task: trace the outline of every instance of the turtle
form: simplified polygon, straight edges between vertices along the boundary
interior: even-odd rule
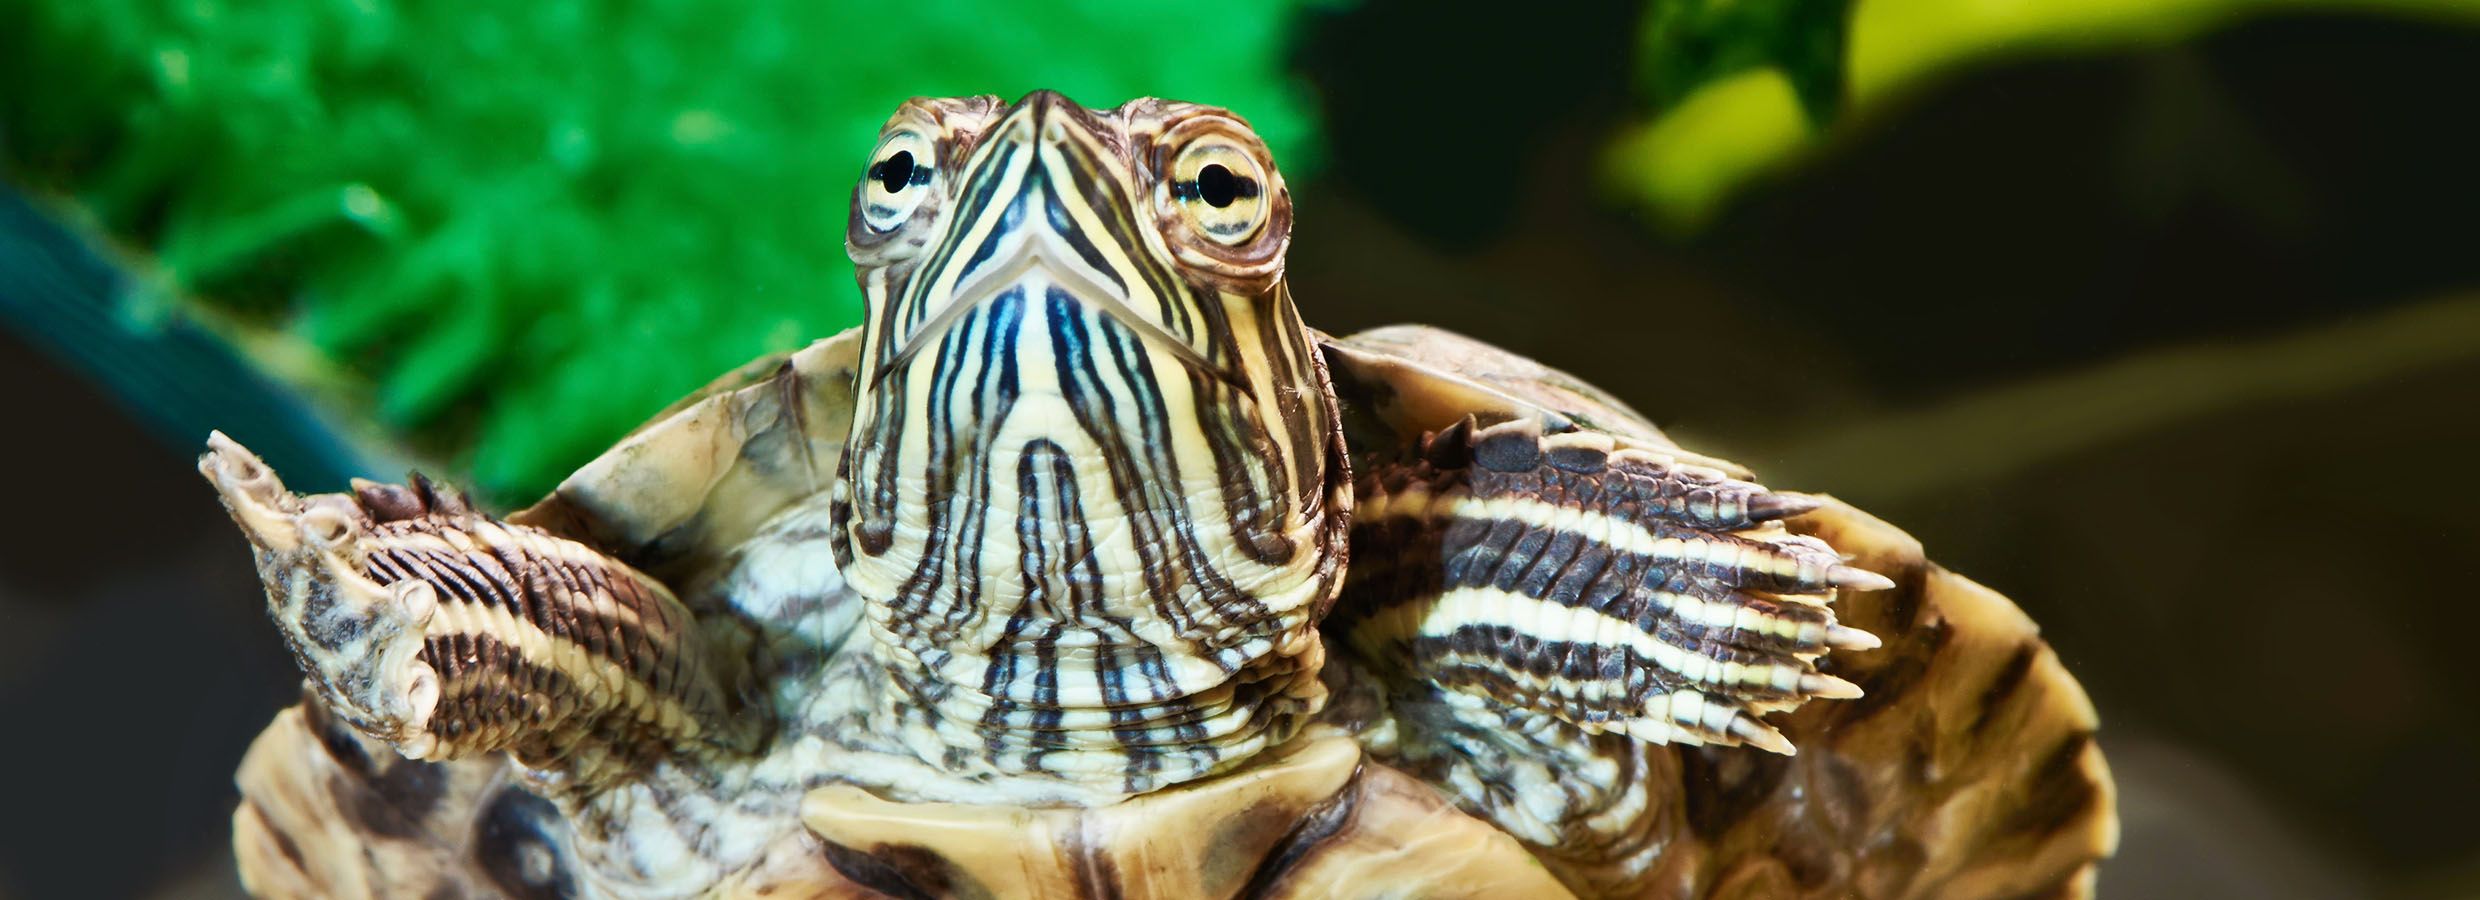
[[[425,477],[297,495],[240,443],[213,433],[199,465],[251,545],[273,620],[304,675],[302,702],[278,715],[242,760],[233,842],[245,887],[262,896],[1524,897],[2082,896],[2117,839],[2114,797],[2091,703],[2028,619],[2003,596],[1929,562],[1915,539],[1825,494],[1770,489],[1739,465],[1682,447],[1622,401],[1567,374],[1484,342],[1419,324],[1336,337],[1307,327],[1284,276],[1293,202],[1263,140],[1230,110],[1150,98],[1098,110],[1040,90],[1020,98],[914,98],[895,111],[853,192],[846,229],[866,312],[860,327],[744,366],[654,417],[529,507],[501,515]]]

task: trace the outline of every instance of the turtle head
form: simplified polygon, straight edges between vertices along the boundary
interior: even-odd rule
[[[1252,350],[1264,337],[1248,330],[1300,331],[1281,280],[1291,221],[1289,196],[1262,141],[1238,117],[1218,108],[1144,98],[1109,111],[1089,110],[1055,92],[1037,91],[1011,106],[990,97],[909,101],[889,122],[854,193],[847,240],[867,299],[866,392],[882,386],[901,372],[933,369],[950,351],[1076,339],[1126,345],[1122,355],[1167,377],[1195,377],[1229,390],[1219,401],[1249,400],[1256,391],[1305,387],[1306,371],[1272,371]]]
[[[1036,91],[1010,106],[993,97],[909,100],[890,120],[855,191],[848,227],[848,248],[858,267],[876,337],[889,338],[882,363],[901,363],[920,353],[913,341],[942,337],[962,318],[1017,288],[1060,293],[1111,317],[1187,365],[1230,365],[1212,356],[1235,323],[1219,321],[1210,307],[1239,301],[1267,308],[1287,305],[1279,287],[1291,228],[1291,199],[1265,145],[1240,118],[1220,108],[1152,99],[1135,100],[1113,110],[1089,110],[1053,91]]]
[[[966,698],[941,717],[976,754],[1032,732],[1036,718],[1083,706],[1129,715],[1196,718],[1184,698],[1224,686],[1265,657],[1303,653],[1317,608],[1330,598],[1347,495],[1326,375],[1282,281],[1292,210],[1264,142],[1239,118],[1219,108],[1147,99],[1099,112],[1043,90],[1008,105],[990,97],[906,102],[890,121],[854,194],[847,239],[867,301],[856,410],[834,519],[839,558],[869,604],[873,631],[899,665]],[[1068,754],[1044,763],[994,759],[999,768],[1066,766]],[[1118,779],[1128,754],[1095,757]],[[1255,740],[1268,718],[1233,726]],[[1277,678],[1259,687],[1279,693],[1296,686]],[[1037,702],[1034,678],[1056,679]]]

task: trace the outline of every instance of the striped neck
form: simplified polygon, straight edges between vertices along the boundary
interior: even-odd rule
[[[1324,702],[1316,618],[1334,590],[1345,527],[1330,388],[1279,278],[1255,288],[1183,265],[1130,199],[1147,191],[1116,146],[1093,135],[1101,119],[1032,98],[999,121],[953,179],[960,204],[910,263],[864,268],[870,316],[835,533],[847,579],[866,600],[871,651],[886,673],[875,712],[912,752],[952,773],[1050,781],[1097,800],[1221,772],[1289,735]]]

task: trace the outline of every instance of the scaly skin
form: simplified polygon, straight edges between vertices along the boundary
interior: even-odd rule
[[[459,759],[502,750],[569,790],[590,791],[654,754],[748,750],[759,740],[764,718],[739,715],[725,675],[710,661],[689,614],[663,585],[581,544],[478,514],[463,498],[444,494],[417,476],[409,488],[356,481],[354,494],[295,495],[249,451],[218,433],[199,464],[254,547],[274,619],[315,693],[335,715],[416,760]]]
[[[1816,671],[1815,662],[1830,649],[1874,649],[1876,636],[1838,625],[1829,604],[1836,589],[1881,590],[1892,582],[1843,563],[1830,547],[1768,523],[1815,507],[1808,497],[1778,493],[1598,432],[1544,434],[1536,421],[1515,421],[1482,428],[1469,419],[1426,441],[1414,459],[1377,466],[1361,479],[1353,546],[1377,552],[1353,570],[1332,626],[1349,633],[1378,671],[1404,681],[1439,685],[1527,713],[1545,713],[1589,733],[1616,732],[1654,743],[1748,744],[1787,756],[1795,747],[1760,718],[1815,698],[1846,699],[1861,695],[1851,683]]]

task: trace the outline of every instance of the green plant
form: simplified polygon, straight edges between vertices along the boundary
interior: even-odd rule
[[[181,0],[0,0],[0,136],[19,177],[82,205],[108,234],[153,252],[165,291],[129,300],[139,317],[188,310],[187,296],[235,329],[300,339],[247,342],[271,368],[368,403],[368,414],[504,501],[530,497],[671,399],[764,351],[787,349],[855,324],[859,306],[841,244],[848,193],[882,121],[905,96],[1059,89],[1092,105],[1155,93],[1241,108],[1289,160],[1310,151],[1312,114],[1281,64],[1295,3],[1213,5],[1097,0],[1040,8],[997,0],[853,5],[771,0],[563,3]]]

